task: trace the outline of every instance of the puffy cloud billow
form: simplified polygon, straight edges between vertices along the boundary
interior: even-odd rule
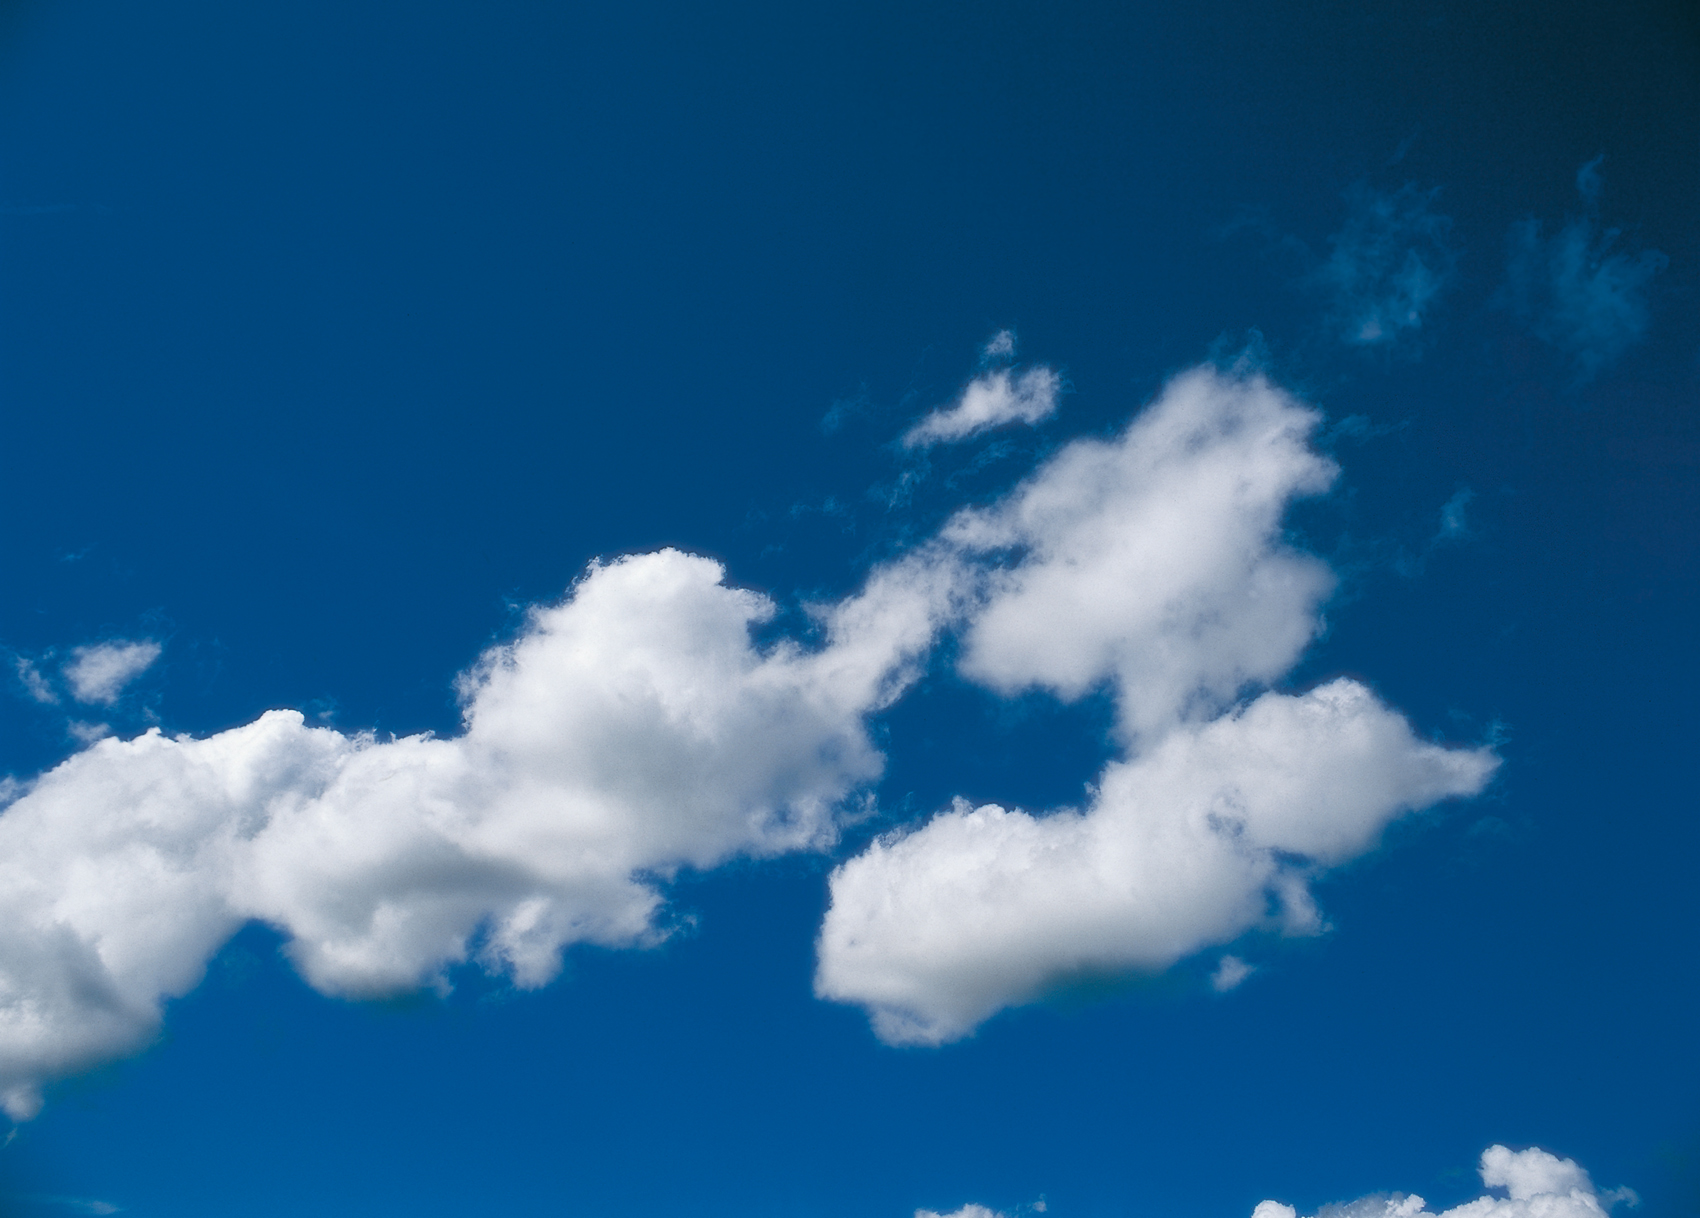
[[[453,738],[418,736],[386,741],[308,725],[297,711],[272,711],[251,724],[200,740],[151,732],[132,740],[105,739],[41,777],[0,816],[0,1101],[15,1119],[36,1111],[41,1083],[146,1045],[158,1029],[162,1000],[193,988],[212,953],[249,919],[280,928],[300,972],[323,992],[368,997],[442,984],[445,968],[473,957],[524,987],[548,982],[568,944],[641,945],[659,938],[657,877],[742,856],[821,848],[835,837],[834,809],[880,774],[883,760],[867,738],[865,718],[901,692],[954,592],[952,564],[912,557],[875,572],[862,593],[822,612],[825,645],[755,647],[750,630],[774,611],[764,596],[727,586],[717,562],[668,550],[593,567],[562,605],[536,610],[515,642],[492,650],[463,678],[464,732]]]
[[[1333,578],[1324,564],[1282,540],[1281,517],[1293,498],[1325,491],[1336,469],[1308,445],[1316,414],[1261,379],[1201,369],[1178,378],[1120,437],[1069,444],[1003,500],[956,514],[935,537],[875,568],[855,596],[815,608],[818,641],[754,641],[775,607],[765,596],[729,585],[720,563],[670,550],[593,565],[562,603],[533,610],[517,639],[489,651],[461,679],[461,732],[384,740],[313,725],[286,709],[210,737],[104,738],[28,784],[0,816],[0,1102],[16,1120],[35,1112],[44,1083],[143,1047],[158,1033],[164,1001],[193,989],[219,946],[250,920],[276,927],[302,976],[323,992],[358,997],[445,986],[449,968],[473,962],[526,988],[548,983],[571,944],[642,947],[666,936],[664,882],[681,869],[832,846],[846,810],[862,806],[885,764],[866,725],[920,674],[941,631],[959,631],[961,671],[1000,693],[1039,687],[1068,700],[1107,685],[1116,697],[1124,755],[1101,775],[1086,808],[1038,816],[999,807],[952,808],[910,833],[883,839],[836,870],[819,943],[819,993],[866,1007],[887,1040],[936,1042],[963,1035],[991,1014],[1077,972],[1158,967],[1265,923],[1303,934],[1320,925],[1307,885],[1319,871],[1365,852],[1399,812],[1479,790],[1496,763],[1488,753],[1426,743],[1360,684],[1342,679],[1300,695],[1270,691],[1314,638]],[[159,653],[81,652],[64,674],[79,698],[112,698]],[[1040,369],[1008,390],[1054,406],[1055,375]],[[1224,990],[1253,969],[1223,963]]]
[[[1482,1153],[1479,1170],[1484,1186],[1494,1191],[1434,1215],[1423,1197],[1413,1194],[1378,1194],[1326,1207],[1320,1212],[1333,1218],[1604,1218],[1615,1204],[1626,1201],[1632,1206],[1639,1203],[1633,1190],[1622,1188],[1600,1193],[1585,1172],[1574,1160],[1561,1158],[1537,1147],[1518,1152],[1496,1144]],[[1255,1208],[1252,1218],[1298,1218],[1296,1207],[1266,1199]]]
[[[1301,935],[1322,927],[1308,884],[1320,872],[1367,852],[1396,815],[1481,790],[1498,762],[1487,749],[1447,749],[1423,740],[1360,683],[1342,678],[1300,695],[1269,691],[1236,701],[1288,673],[1320,626],[1319,607],[1334,583],[1325,565],[1283,541],[1280,520],[1293,498],[1326,490],[1336,469],[1307,445],[1318,416],[1264,381],[1199,370],[1181,377],[1117,439],[1070,444],[999,505],[962,512],[942,533],[967,556],[1006,557],[989,576],[964,628],[962,673],[1003,693],[1039,686],[1068,700],[1107,685],[1115,695],[1126,756],[1103,771],[1086,807],[1038,816],[993,805],[972,809],[961,803],[916,829],[886,836],[836,870],[818,948],[817,993],[867,1008],[880,1038],[892,1043],[940,1043],[965,1036],[992,1014],[1081,975],[1158,969],[1263,925]]]

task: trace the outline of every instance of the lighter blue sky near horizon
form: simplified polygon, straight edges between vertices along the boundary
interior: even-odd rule
[[[1472,1218],[1700,1215],[1693,744],[1700,536],[1700,21],[1685,4],[680,5],[106,2],[0,4],[0,682],[0,1215],[475,1214],[1252,1218],[1291,1218],[1372,1194],[1419,1193],[1434,1214],[1487,1195]]]

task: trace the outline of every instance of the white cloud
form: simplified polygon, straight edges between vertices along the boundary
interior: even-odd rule
[[[289,710],[201,740],[150,733],[130,741],[106,739],[45,774],[0,817],[0,1102],[20,1120],[38,1108],[40,1083],[144,1046],[157,1031],[162,1000],[196,986],[210,955],[246,920],[261,919],[288,935],[288,952],[311,984],[328,993],[370,996],[444,983],[444,969],[470,958],[526,987],[547,983],[569,944],[640,945],[663,938],[657,882],[684,867],[825,846],[835,838],[834,810],[879,774],[884,760],[868,739],[863,719],[901,692],[955,591],[949,562],[901,561],[876,571],[862,594],[817,611],[827,642],[814,652],[787,641],[758,649],[749,631],[774,611],[766,597],[726,586],[717,562],[668,550],[593,567],[564,603],[535,611],[517,641],[491,650],[463,680],[463,734],[383,741],[310,726]]]
[[[1281,514],[1293,497],[1325,490],[1335,467],[1306,446],[1316,415],[1259,378],[1200,371],[1181,376],[1119,439],[1071,444],[1001,503],[958,514],[938,536],[874,570],[857,596],[812,608],[822,643],[754,643],[751,631],[775,612],[767,597],[726,585],[719,563],[670,550],[594,565],[562,603],[534,610],[517,640],[488,652],[461,680],[464,729],[452,738],[350,736],[281,710],[212,737],[104,739],[30,783],[0,817],[0,1102],[17,1119],[36,1110],[42,1083],[142,1047],[157,1033],[163,1001],[197,985],[210,955],[247,920],[276,926],[302,975],[323,992],[361,997],[446,984],[447,969],[471,961],[524,987],[548,983],[568,945],[644,946],[666,936],[661,885],[682,868],[826,847],[884,765],[865,725],[918,675],[939,630],[965,624],[962,670],[1000,692],[1038,686],[1072,698],[1104,685],[1116,694],[1127,757],[1106,769],[1087,808],[1045,816],[963,805],[907,836],[884,840],[834,873],[818,983],[823,995],[866,1005],[889,1040],[943,1041],[1074,971],[1155,967],[1265,924],[1304,934],[1321,926],[1307,884],[1318,871],[1367,850],[1398,811],[1480,788],[1494,759],[1425,743],[1360,685],[1342,680],[1302,696],[1257,692],[1285,674],[1315,633],[1331,573],[1282,541]],[[153,642],[79,649],[65,674],[81,699],[111,699],[159,653]]]
[[[63,672],[77,700],[89,704],[113,705],[126,685],[140,675],[155,662],[161,653],[160,644],[150,640],[118,641],[74,648],[71,662],[64,666]]]
[[[1616,228],[1601,228],[1591,213],[1602,187],[1598,157],[1579,170],[1576,183],[1591,214],[1570,220],[1553,238],[1542,237],[1540,221],[1530,218],[1512,226],[1507,286],[1513,308],[1537,337],[1571,355],[1578,381],[1589,381],[1642,339],[1652,324],[1648,296],[1653,278],[1668,265],[1668,259],[1660,250],[1614,251],[1623,232]]]
[[[1351,212],[1344,227],[1330,238],[1332,254],[1317,272],[1317,280],[1335,296],[1333,321],[1346,342],[1362,346],[1387,345],[1419,329],[1453,276],[1458,257],[1450,239],[1451,219],[1432,208],[1438,190],[1422,191],[1411,185],[1387,194],[1360,184],[1348,196]]]
[[[14,659],[14,667],[17,675],[26,692],[31,698],[39,703],[50,705],[59,703],[59,696],[43,676],[34,662],[20,655]]]
[[[1033,999],[1068,978],[1161,968],[1261,925],[1306,935],[1322,927],[1307,884],[1319,872],[1371,849],[1386,824],[1403,811],[1478,791],[1496,763],[1485,751],[1448,750],[1416,740],[1406,723],[1355,682],[1341,679],[1301,697],[1271,693],[1214,722],[1177,728],[1137,760],[1112,763],[1087,809],[1037,817],[991,805],[972,810],[961,804],[912,833],[879,841],[832,874],[830,908],[820,936],[819,993],[868,1007],[880,1038],[892,1043],[936,1044],[963,1037],[1000,1008]]]
[[[1245,981],[1257,969],[1235,955],[1223,955],[1211,977],[1211,987],[1219,993],[1225,993],[1235,988]]]
[[[1323,1207],[1321,1213],[1336,1218],[1603,1218],[1618,1200],[1639,1204],[1632,1189],[1598,1193],[1586,1172],[1571,1159],[1562,1159],[1536,1147],[1520,1152],[1496,1144],[1482,1153],[1479,1171],[1486,1188],[1505,1191],[1503,1196],[1491,1193],[1433,1215],[1422,1196],[1395,1193],[1371,1195],[1351,1202]],[[1298,1218],[1295,1207],[1266,1199],[1254,1209],[1252,1218]]]
[[[913,448],[958,441],[984,430],[1014,422],[1035,424],[1055,414],[1062,381],[1056,371],[1040,365],[1015,376],[1006,368],[990,372],[970,382],[954,406],[931,413],[903,435],[904,446]],[[998,338],[985,349],[988,357],[1000,354]]]
[[[1204,368],[1182,375],[1116,439],[1072,442],[1007,498],[987,509],[962,512],[945,527],[944,538],[973,556],[1017,555],[1016,563],[994,574],[989,600],[966,630],[964,674],[1006,694],[1037,685],[1074,700],[1108,680],[1116,690],[1124,730],[1130,735],[1159,732],[1178,720],[1218,711],[1249,683],[1270,681],[1287,671],[1318,630],[1316,609],[1335,584],[1325,564],[1288,546],[1280,538],[1281,513],[1293,498],[1327,490],[1338,469],[1306,445],[1319,416],[1259,378],[1233,378]]]
[[[1116,440],[1072,443],[1001,503],[955,517],[942,536],[969,556],[1009,559],[988,577],[965,629],[961,671],[1003,693],[1038,685],[1071,699],[1107,683],[1115,695],[1127,757],[1106,768],[1086,808],[1042,815],[960,803],[917,830],[885,837],[836,870],[818,946],[817,992],[868,1008],[878,1035],[892,1043],[939,1043],[964,1036],[1000,1008],[1030,1000],[1074,976],[1164,968],[1185,956],[1263,926],[1303,935],[1323,927],[1308,887],[1315,874],[1372,849],[1387,823],[1403,812],[1480,790],[1497,763],[1487,750],[1449,750],[1417,739],[1406,722],[1357,682],[1340,679],[1300,696],[1269,692],[1235,708],[1235,699],[1286,674],[1315,634],[1333,578],[1323,563],[1286,545],[1279,526],[1292,499],[1326,489],[1336,469],[1306,445],[1317,416],[1264,381],[1199,370],[1180,377]]]
[[[80,744],[89,745],[112,734],[110,724],[73,720],[66,724],[66,733]]]
[[[975,1203],[968,1203],[947,1215],[942,1215],[934,1211],[923,1209],[918,1209],[915,1214],[915,1218],[1005,1218],[1001,1213]]]
[[[1008,329],[998,331],[982,350],[982,358],[986,360],[1008,359],[1014,357],[1016,350],[1016,340],[1014,332]]]

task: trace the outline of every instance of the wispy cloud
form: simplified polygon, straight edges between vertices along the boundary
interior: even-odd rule
[[[82,1214],[105,1216],[122,1212],[122,1207],[103,1200],[55,1195],[37,1195],[26,1199],[38,1205],[58,1207]]]
[[[1458,255],[1451,238],[1452,219],[1434,208],[1439,189],[1424,190],[1409,184],[1394,192],[1381,192],[1361,182],[1348,192],[1349,215],[1343,227],[1329,238],[1330,256],[1315,272],[1316,280],[1332,294],[1331,325],[1345,342],[1362,347],[1387,346],[1416,335],[1454,276]]]
[[[58,704],[60,698],[43,675],[33,660],[18,655],[14,660],[15,671],[26,693],[36,702],[46,705]]]
[[[112,706],[127,685],[147,670],[161,655],[161,646],[152,640],[132,641],[120,640],[74,648],[71,661],[62,670],[78,702]]]
[[[1236,988],[1257,970],[1241,958],[1233,955],[1224,955],[1211,977],[1211,987],[1220,994]]]
[[[982,360],[988,362],[1009,359],[1013,359],[1016,351],[1016,336],[1012,330],[1004,329],[995,334],[982,349]]]
[[[1005,367],[988,372],[971,381],[953,405],[932,412],[903,435],[902,444],[908,448],[923,448],[962,440],[981,432],[1010,423],[1037,424],[1055,413],[1062,386],[1061,377],[1051,368],[1038,365],[1017,376]],[[982,366],[1012,360],[1016,349],[1015,334],[1007,329],[998,332],[982,349]]]
[[[1597,215],[1603,181],[1601,156],[1580,167],[1576,183],[1586,214],[1570,219],[1554,236],[1543,236],[1541,221],[1531,217],[1515,224],[1510,232],[1506,291],[1512,309],[1537,337],[1569,355],[1577,384],[1589,382],[1645,337],[1651,325],[1649,294],[1653,279],[1668,265],[1668,258],[1657,249],[1630,249],[1620,228],[1602,226]]]

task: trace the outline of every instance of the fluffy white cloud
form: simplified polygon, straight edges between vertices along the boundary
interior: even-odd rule
[[[77,700],[89,704],[111,705],[116,702],[123,688],[153,664],[161,653],[160,644],[150,640],[137,641],[116,641],[74,648],[71,660],[62,670]]]
[[[1407,724],[1354,681],[1339,680],[1298,698],[1269,692],[1235,714],[1173,731],[1141,757],[1109,766],[1089,807],[1037,817],[991,805],[972,810],[961,804],[915,832],[876,843],[832,874],[832,904],[820,936],[819,993],[868,1007],[880,1038],[892,1043],[938,1043],[962,1037],[1001,1007],[1032,999],[1068,977],[1163,968],[1199,950],[1268,923],[1294,934],[1315,933],[1321,922],[1306,885],[1316,872],[1368,850],[1386,824],[1400,812],[1479,790],[1495,763],[1485,751],[1449,750],[1414,739]]]
[[[973,1203],[968,1203],[947,1215],[942,1215],[934,1211],[918,1209],[915,1214],[915,1218],[1005,1218],[1002,1214],[987,1207]]]
[[[1012,495],[987,509],[962,512],[943,530],[946,540],[973,557],[1016,557],[993,575],[988,599],[966,630],[962,672],[1004,694],[1038,685],[1073,700],[1109,680],[1115,687],[1124,730],[1131,736],[1160,732],[1181,719],[1217,712],[1249,682],[1268,682],[1288,670],[1318,630],[1317,608],[1335,584],[1325,564],[1282,543],[1280,517],[1292,498],[1327,490],[1338,469],[1306,445],[1319,416],[1264,381],[1199,369],[1178,378],[1118,438],[1070,443]]]
[[[1183,376],[1118,439],[1071,444],[1002,502],[956,515],[938,536],[874,570],[858,595],[813,609],[821,642],[755,644],[751,631],[775,612],[767,597],[727,585],[719,563],[669,550],[593,566],[563,603],[535,610],[517,640],[488,652],[461,680],[461,733],[386,740],[309,725],[291,710],[209,737],[104,738],[32,783],[9,787],[0,826],[0,1103],[18,1119],[35,1111],[42,1083],[143,1046],[157,1032],[163,1001],[196,985],[212,952],[249,919],[278,927],[300,972],[321,991],[360,997],[444,984],[448,968],[470,960],[525,987],[549,982],[571,943],[640,946],[665,936],[660,884],[681,868],[831,845],[838,817],[882,772],[865,723],[915,679],[939,630],[963,627],[962,669],[1000,692],[1038,686],[1072,698],[1104,685],[1115,691],[1127,757],[1107,769],[1087,809],[1039,817],[995,807],[954,809],[911,835],[880,842],[832,876],[833,905],[821,934],[820,992],[867,1006],[888,1040],[943,1041],[1072,972],[1154,967],[1272,920],[1297,933],[1320,925],[1306,885],[1318,870],[1365,851],[1399,811],[1480,788],[1494,759],[1424,743],[1361,686],[1342,680],[1300,697],[1256,691],[1283,675],[1313,636],[1332,575],[1281,539],[1284,506],[1330,485],[1335,468],[1305,443],[1316,415],[1259,379],[1202,371]],[[82,701],[110,701],[159,654],[156,643],[79,648],[64,676]],[[1036,369],[1009,391],[1054,406],[1055,374]]]
[[[105,739],[42,777],[0,816],[0,1101],[16,1119],[34,1113],[42,1082],[140,1047],[156,1033],[162,1000],[197,985],[209,956],[248,919],[279,927],[302,974],[324,992],[368,996],[442,983],[446,967],[472,958],[528,987],[548,982],[568,944],[638,945],[659,939],[657,878],[730,858],[822,847],[835,837],[834,809],[881,772],[882,758],[869,741],[863,720],[901,691],[955,592],[950,563],[911,558],[876,571],[862,594],[818,611],[826,642],[813,651],[785,641],[758,649],[750,630],[774,611],[766,597],[727,586],[717,562],[668,550],[593,567],[563,604],[534,611],[519,639],[488,653],[462,681],[465,731],[449,740],[423,736],[387,741],[308,726],[296,711],[271,711],[252,724],[200,740],[152,732],[133,740]]]
[[[1070,699],[1107,683],[1115,694],[1127,757],[1106,768],[1087,807],[1044,815],[960,804],[917,830],[885,837],[835,871],[818,947],[817,992],[868,1008],[878,1035],[892,1043],[939,1043],[964,1036],[1001,1007],[1030,1000],[1072,976],[1156,968],[1264,925],[1313,934],[1322,924],[1307,885],[1317,873],[1370,850],[1389,821],[1403,812],[1480,790],[1497,763],[1488,750],[1450,750],[1417,739],[1406,722],[1355,681],[1338,680],[1300,696],[1269,692],[1233,709],[1235,698],[1288,672],[1318,628],[1318,607],[1334,583],[1326,567],[1281,540],[1281,515],[1292,498],[1326,489],[1336,470],[1305,443],[1317,416],[1262,380],[1199,370],[1181,377],[1118,439],[1070,444],[1002,503],[958,515],[942,536],[968,556],[1008,559],[988,577],[966,627],[961,671],[1003,693],[1037,685]]]
[[[1504,1197],[1491,1193],[1433,1215],[1421,1195],[1379,1194],[1323,1209],[1339,1218],[1603,1218],[1617,1201],[1639,1202],[1631,1189],[1617,1189],[1601,1195],[1595,1188],[1588,1175],[1578,1164],[1535,1147],[1518,1153],[1496,1144],[1482,1153],[1479,1171],[1486,1188],[1504,1190]],[[1295,1207],[1266,1199],[1254,1209],[1252,1218],[1298,1218]]]
[[[904,434],[903,444],[912,448],[957,441],[987,429],[1013,422],[1035,424],[1055,414],[1061,383],[1058,373],[1040,365],[1016,376],[1006,369],[995,370],[971,381],[954,406],[931,413]],[[997,338],[987,347],[987,356],[1007,353]],[[1007,349],[1013,350],[1012,338]]]

